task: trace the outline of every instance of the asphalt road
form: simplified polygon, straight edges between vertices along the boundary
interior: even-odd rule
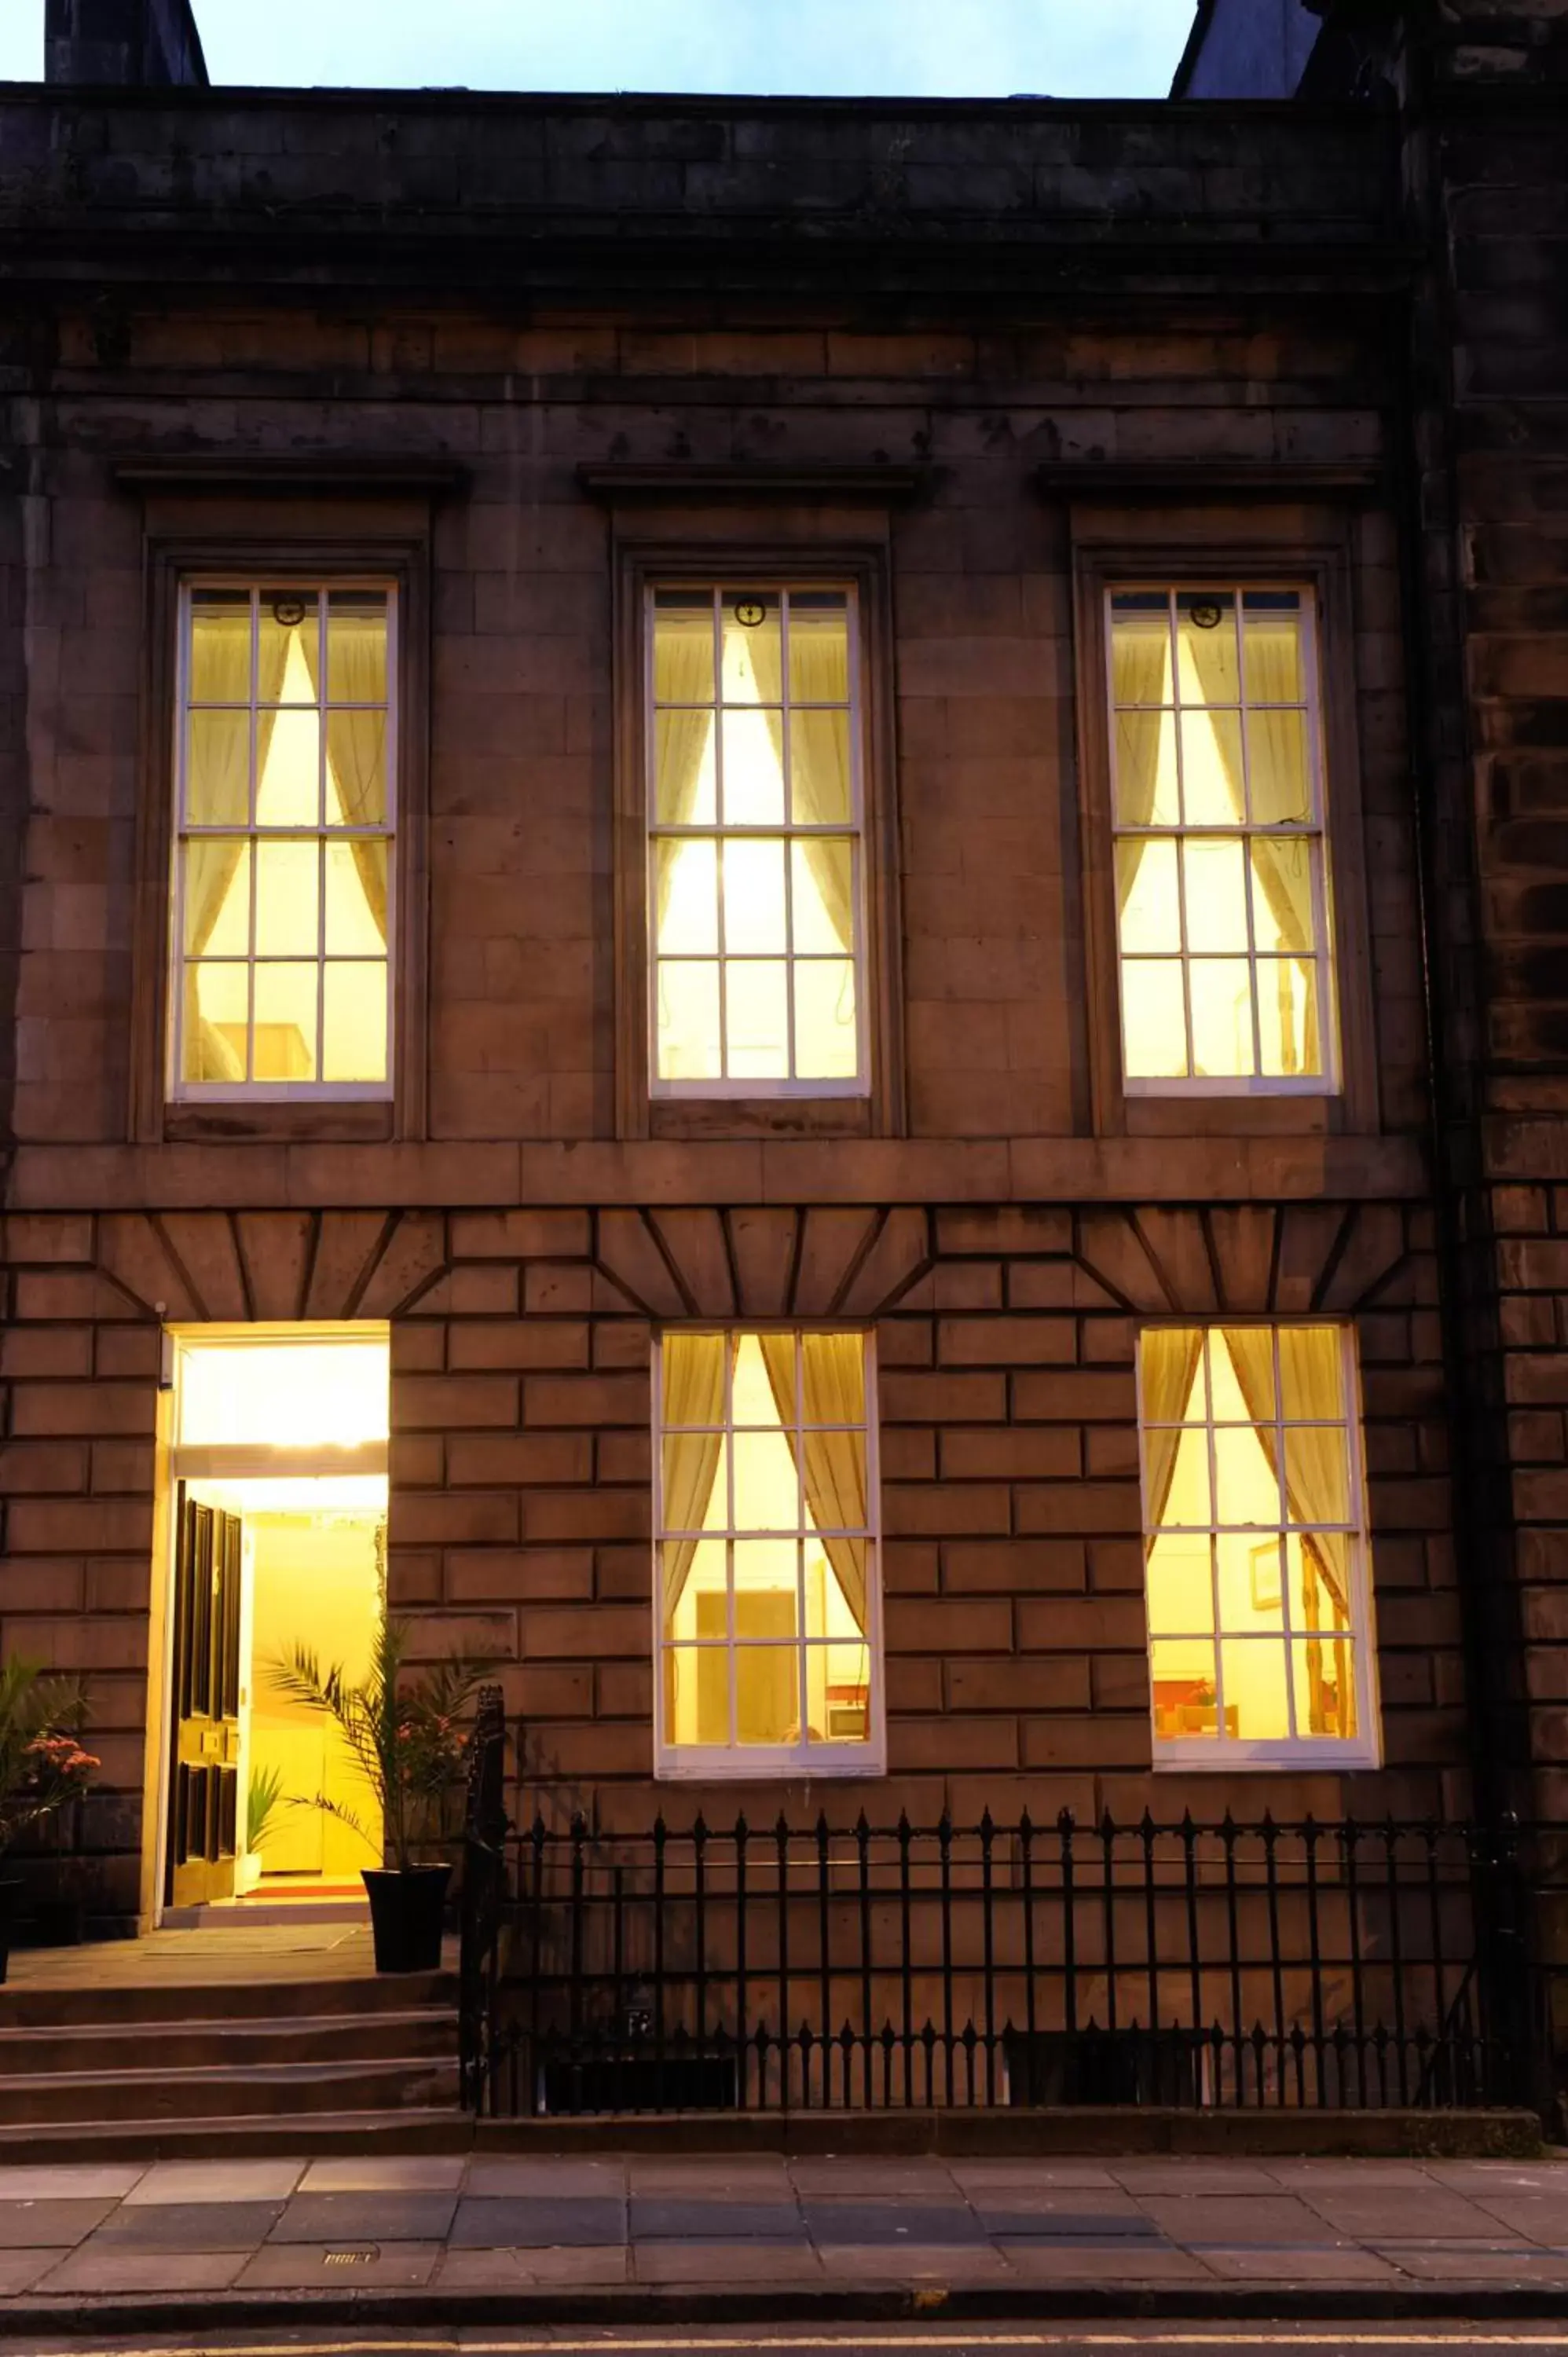
[[[1458,2320],[1430,2324],[1321,2327],[1283,2323],[1238,2328],[1128,2324],[1102,2329],[997,2327],[969,2333],[935,2327],[846,2328],[802,2334],[767,2330],[672,2332],[666,2330],[515,2332],[489,2326],[457,2331],[291,2330],[283,2320],[270,2332],[97,2339],[89,2331],[25,2343],[0,2339],[0,2357],[1456,2357],[1459,2351],[1487,2352],[1487,2357],[1536,2357],[1568,2349],[1568,2321],[1523,2325],[1509,2329]]]

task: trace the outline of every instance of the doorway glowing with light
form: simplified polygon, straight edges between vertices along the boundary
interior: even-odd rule
[[[381,1865],[382,1826],[375,1797],[328,1719],[280,1691],[274,1671],[301,1646],[355,1683],[365,1675],[385,1607],[389,1351],[385,1326],[179,1329],[171,1334],[175,1399],[171,1457],[166,1834],[161,1895],[165,1909],[268,1900],[361,1900],[360,1868]]]

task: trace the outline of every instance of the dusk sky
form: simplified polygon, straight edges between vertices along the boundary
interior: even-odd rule
[[[215,82],[388,86],[465,84],[475,88],[930,95],[1164,96],[1194,14],[1194,0],[793,0],[779,9],[739,5],[739,0],[316,0],[316,5],[256,6],[253,0],[195,0],[209,68]],[[36,79],[41,72],[44,0],[0,0],[0,78]]]

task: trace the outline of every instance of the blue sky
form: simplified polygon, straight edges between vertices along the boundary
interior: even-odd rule
[[[228,83],[439,85],[510,88],[983,96],[1036,92],[1067,97],[1164,95],[1193,16],[1195,0],[787,0],[782,7],[754,0],[195,0],[212,79]],[[41,72],[43,0],[0,0],[0,78],[34,79]]]

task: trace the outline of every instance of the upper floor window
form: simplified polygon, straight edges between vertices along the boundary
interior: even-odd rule
[[[169,1010],[170,1094],[187,1100],[391,1097],[396,737],[395,592],[384,585],[242,586],[192,583],[182,590]]]
[[[1113,834],[1124,1079],[1129,1092],[1315,1092],[1338,1085],[1330,894],[1324,826],[1323,731],[1313,592],[1297,587],[1125,587],[1108,593],[1113,764]]]
[[[656,1642],[658,1650],[657,1759],[661,1772],[757,1776],[773,1773],[865,1774],[882,1767],[877,1526],[872,1340],[862,1329],[669,1330],[656,1346]]]
[[[847,587],[654,587],[649,597],[649,933],[651,955],[650,1075],[655,1096],[860,1095],[870,1089],[865,1016],[862,743],[856,597]]]
[[[1155,1762],[1158,1764],[1240,1768],[1271,1762],[1373,1766],[1377,1755],[1371,1632],[1352,1329],[1340,1324],[1242,1324],[1147,1328],[1139,1340],[1139,1388]]]

